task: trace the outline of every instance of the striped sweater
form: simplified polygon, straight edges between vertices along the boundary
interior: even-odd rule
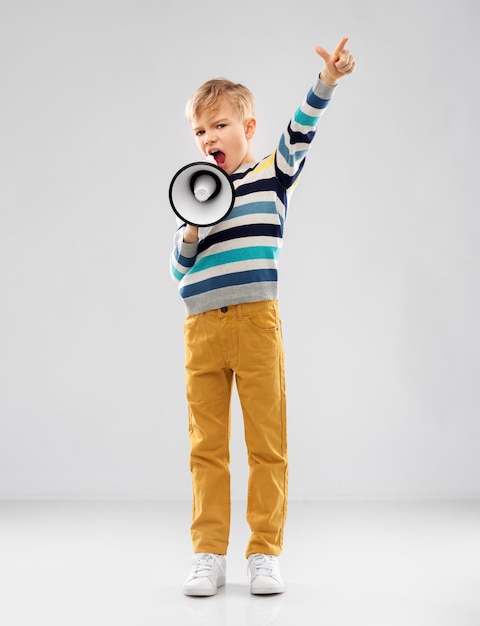
[[[319,120],[335,89],[317,80],[290,121],[274,152],[259,162],[241,165],[230,177],[235,190],[235,203],[227,218],[212,226],[199,228],[199,237],[196,243],[184,243],[183,238],[185,223],[179,227],[174,238],[174,247],[170,259],[170,270],[172,278],[178,282],[178,288],[188,314],[195,314],[229,305],[257,301],[278,299],[278,268],[289,201],[304,165],[306,155],[314,138]]]

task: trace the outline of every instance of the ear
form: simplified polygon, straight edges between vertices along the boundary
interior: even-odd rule
[[[246,139],[248,140],[252,139],[255,133],[256,127],[256,119],[254,118],[249,118],[244,121],[245,135]]]

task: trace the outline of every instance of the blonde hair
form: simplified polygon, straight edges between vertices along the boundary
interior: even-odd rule
[[[233,105],[234,109],[239,115],[242,120],[253,117],[255,112],[255,100],[250,90],[240,83],[236,83],[224,78],[218,78],[209,80],[199,87],[196,91],[189,99],[186,105],[185,112],[186,117],[189,122],[200,113],[207,108],[214,106],[219,100],[226,99]]]

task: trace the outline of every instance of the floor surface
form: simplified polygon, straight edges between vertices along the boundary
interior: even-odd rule
[[[227,585],[212,598],[192,598],[182,595],[182,586],[190,567],[191,553],[189,534],[190,502],[182,501],[0,501],[0,626],[128,626],[437,626],[480,626],[480,501],[367,502],[347,501],[291,502],[281,563],[287,590],[283,595],[259,597],[250,595],[244,551],[248,536],[243,503],[233,503],[230,549],[227,558]]]

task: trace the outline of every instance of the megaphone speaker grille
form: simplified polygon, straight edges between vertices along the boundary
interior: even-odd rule
[[[234,190],[233,185],[228,176],[222,169],[213,163],[203,161],[188,164],[181,168],[172,179],[169,190],[169,198],[171,206],[176,215],[183,221],[194,226],[211,226],[226,218],[233,207],[234,201]]]

